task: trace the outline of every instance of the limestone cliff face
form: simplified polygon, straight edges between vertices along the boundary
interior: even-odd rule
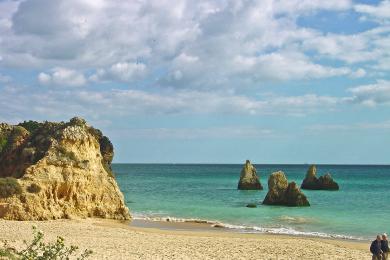
[[[316,173],[316,167],[315,165],[311,165],[308,170],[306,174],[305,178],[302,183],[301,186],[302,189],[317,190],[339,190],[339,186],[333,179],[329,173],[326,174],[317,178]]]
[[[116,219],[129,219],[130,215],[122,194],[118,187],[111,170],[111,163],[113,156],[113,147],[110,141],[98,130],[88,126],[84,120],[79,118],[73,118],[67,123],[53,123],[49,122],[39,123],[31,121],[22,123],[16,126],[12,126],[0,123],[0,180],[9,180],[7,185],[16,185],[21,188],[16,192],[11,192],[7,195],[0,196],[0,218],[19,220],[41,220],[76,217],[98,217]],[[0,185],[0,189],[7,189],[4,185]],[[12,191],[12,187],[6,186]]]
[[[238,189],[241,190],[262,190],[263,188],[261,184],[257,175],[256,168],[251,164],[249,160],[246,160],[246,162],[241,171],[240,178],[238,185]]]

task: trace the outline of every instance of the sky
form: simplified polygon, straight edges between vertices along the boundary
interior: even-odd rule
[[[390,164],[390,0],[378,1],[326,0],[220,0],[149,0],[120,1],[116,0],[0,0],[0,121],[14,124],[26,120],[66,121],[75,116],[83,117],[93,126],[102,130],[113,142],[115,149],[114,163],[243,163],[247,158],[256,163]]]

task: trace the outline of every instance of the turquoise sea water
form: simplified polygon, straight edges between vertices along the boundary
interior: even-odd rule
[[[302,234],[363,239],[372,239],[377,233],[390,232],[390,166],[361,166],[321,165],[317,166],[317,176],[329,172],[340,185],[340,191],[304,191],[312,207],[297,208],[260,205],[267,192],[267,178],[273,172],[279,170],[284,171],[290,181],[295,181],[300,185],[306,173],[308,165],[255,165],[260,176],[261,182],[265,189],[261,191],[240,191],[236,189],[242,165],[211,165],[157,164],[114,164],[113,168],[119,185],[124,195],[127,204],[135,218],[164,219],[168,217],[172,219],[200,219],[220,222],[231,228],[235,228],[241,232],[266,232],[292,234]],[[258,208],[246,208],[247,203],[258,203]]]

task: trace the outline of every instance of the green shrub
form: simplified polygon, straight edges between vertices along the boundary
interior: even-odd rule
[[[60,146],[59,145],[58,150],[61,154],[62,156],[67,158],[73,161],[77,161],[77,158],[73,151],[67,151],[64,147]]]
[[[85,126],[86,124],[86,120],[82,118],[78,117],[74,117],[71,119],[70,120],[69,124],[72,125],[81,126]]]
[[[15,126],[12,131],[11,134],[12,137],[17,137],[23,135],[24,135],[29,132],[23,127],[21,126]]]
[[[22,126],[23,127],[31,133],[34,133],[41,125],[41,124],[35,121],[29,120],[31,121],[24,121],[23,123],[19,123],[18,126]]]
[[[85,259],[92,254],[92,250],[86,250],[79,256],[75,258],[74,254],[78,249],[78,247],[72,245],[69,247],[66,246],[62,237],[57,237],[57,241],[50,243],[43,243],[44,236],[43,232],[37,231],[36,227],[33,227],[33,231],[34,237],[32,241],[28,243],[24,241],[26,248],[20,251],[10,247],[5,242],[4,248],[0,248],[0,256],[2,260],[4,256],[5,259],[24,260],[51,260],[70,259],[71,255],[73,260],[74,259],[82,260]]]
[[[18,258],[15,258],[14,254],[13,254],[11,249],[1,249],[0,247],[0,259],[11,259],[13,260]]]
[[[110,166],[110,165],[107,164],[104,160],[103,158],[101,161],[103,167],[108,174],[109,177],[114,178],[115,178],[115,175]]]
[[[20,185],[16,179],[11,177],[7,177],[5,178],[0,178],[0,198],[7,198],[17,194],[21,194],[22,193],[22,189]]]
[[[29,134],[29,133],[26,129],[21,126],[15,126],[11,132],[9,137],[7,146],[12,150],[16,148],[17,146],[18,140],[21,140],[21,138]]]
[[[31,185],[27,187],[27,191],[31,193],[39,193],[41,191],[41,187],[37,184],[36,183],[32,183]]]
[[[7,144],[8,138],[5,136],[0,136],[0,154],[6,146]]]

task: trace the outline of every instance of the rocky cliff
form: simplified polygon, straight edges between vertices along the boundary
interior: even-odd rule
[[[278,171],[271,174],[268,181],[268,186],[269,190],[262,204],[271,205],[296,206],[310,206],[310,205],[306,197],[300,190],[296,183],[292,182],[288,183],[288,181],[285,175],[282,171]]]
[[[112,145],[108,138],[101,133],[101,131],[90,126],[82,118],[74,118],[66,123],[62,122],[58,123],[48,122],[40,123],[32,121],[26,122],[16,125],[0,124],[0,218],[19,220],[42,220],[78,217],[98,217],[116,219],[129,219],[130,215],[122,194],[118,187],[111,169],[111,163],[114,154]]]
[[[339,190],[339,186],[333,179],[329,173],[326,174],[317,178],[316,173],[316,167],[315,165],[311,165],[308,170],[306,174],[305,178],[302,183],[301,186],[302,189],[317,190]]]
[[[246,160],[246,162],[241,171],[240,178],[238,185],[238,189],[241,190],[262,190],[263,188],[261,184],[257,175],[256,168],[251,164],[249,160]]]

